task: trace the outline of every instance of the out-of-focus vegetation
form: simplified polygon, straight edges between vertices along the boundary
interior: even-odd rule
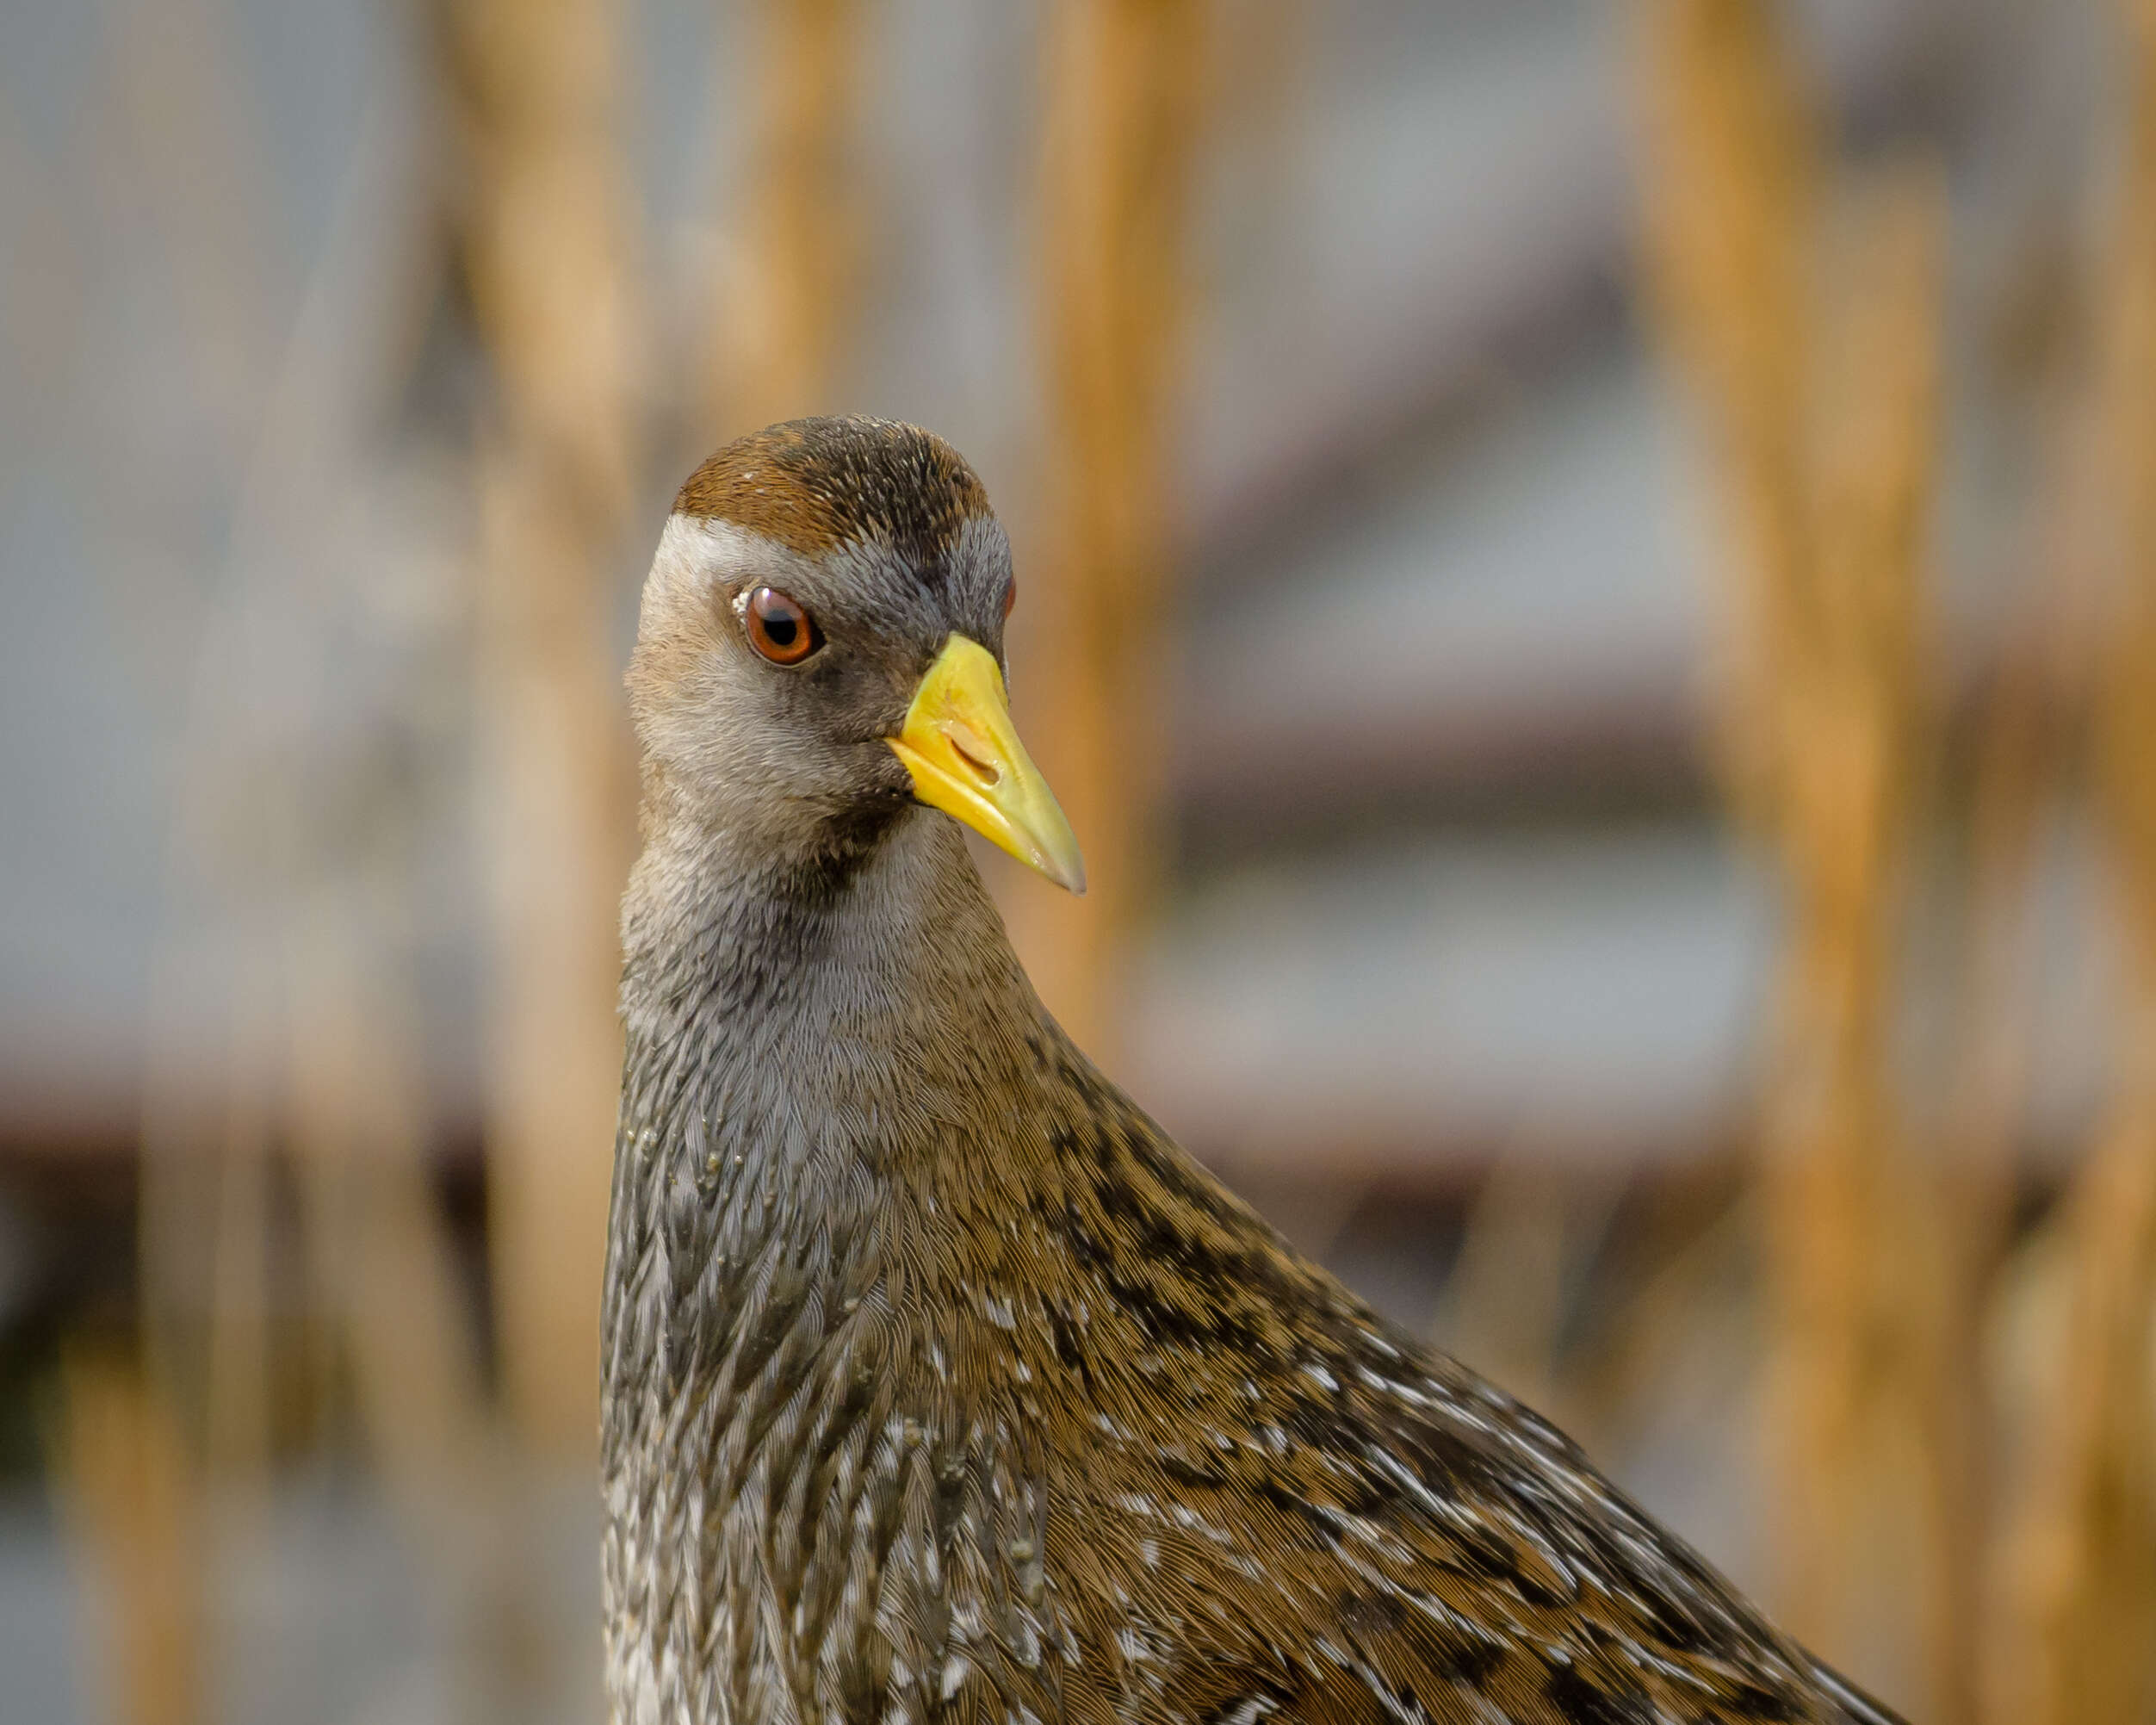
[[[1411,1323],[1552,1412],[1822,1652],[1940,1725],[2128,1725],[2156,1716],[2156,10],[2145,0],[1310,5],[1303,0],[764,0],[716,8],[599,0],[434,0],[404,9],[114,0],[92,18],[0,22],[0,378],[10,699],[0,792],[32,813],[0,847],[9,958],[0,1110],[0,1422],[26,1511],[0,1518],[0,1616],[65,1626],[55,1705],[127,1721],[596,1717],[595,1348],[616,1064],[614,904],[634,843],[633,770],[617,684],[636,584],[674,483],[718,440],[792,413],[860,407],[934,423],[979,464],[1018,546],[1018,713],[1085,842],[1096,891],[1070,903],[995,877],[1042,992],[1090,1046],[1290,1232]],[[1675,519],[1638,579],[1613,523]]]

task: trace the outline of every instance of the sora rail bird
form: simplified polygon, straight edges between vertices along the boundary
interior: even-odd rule
[[[606,1681],[616,1725],[809,1725],[809,1722],[1134,1722],[1206,1725],[1289,1722],[1887,1722],[1894,1717],[1781,1634],[1533,1412],[1383,1319],[1220,1187],[1078,1051],[1035,997],[962,841],[970,826],[1065,888],[1082,888],[1078,845],[1008,717],[1001,660],[1013,579],[1007,542],[969,466],[933,435],[873,419],[785,424],[721,450],[681,489],[647,579],[629,684],[641,754],[642,850],[624,901],[626,1054],[604,1298],[603,1444]]]

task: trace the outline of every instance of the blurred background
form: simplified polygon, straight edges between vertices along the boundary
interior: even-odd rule
[[[0,9],[0,1718],[138,1724],[597,1719],[596,1311],[616,1071],[614,904],[635,839],[620,684],[641,574],[676,484],[718,441],[791,413],[860,409],[934,426],[976,464],[1017,546],[1016,715],[1084,841],[1096,891],[1075,903],[985,860],[1050,1005],[1193,1150],[1389,1312],[1533,1400],[1822,1653],[1940,1725],[2156,1720],[2156,4],[2116,0],[77,0]]]

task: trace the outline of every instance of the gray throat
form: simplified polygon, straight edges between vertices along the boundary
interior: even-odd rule
[[[901,1362],[932,1351],[905,1286],[963,1258],[953,1222],[981,1152],[965,1122],[1009,1117],[1056,1033],[1041,1011],[952,822],[911,810],[851,863],[779,871],[733,867],[719,840],[654,837],[633,876],[624,912],[626,1051],[604,1301],[602,1423],[608,1679],[613,1717],[640,1720],[712,1717],[712,1695],[738,1688],[753,1718],[786,1715],[753,1705],[759,1685],[826,1689],[847,1654],[818,1625],[863,1617],[852,1530],[818,1523],[807,1506],[829,1499],[832,1468],[889,1473],[894,1492],[906,1455],[878,1435],[910,1423]],[[880,1685],[871,1636],[861,1636],[862,1685]]]

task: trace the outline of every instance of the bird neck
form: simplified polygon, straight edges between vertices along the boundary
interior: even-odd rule
[[[616,1719],[685,1716],[715,1659],[712,1626],[800,1625],[808,1551],[852,1539],[851,1521],[827,1524],[821,1497],[787,1511],[796,1462],[842,1454],[894,1502],[912,1451],[879,1449],[889,1432],[935,1430],[950,1393],[916,1381],[930,1364],[964,1357],[954,1334],[968,1265],[1020,1201],[1012,1188],[1040,1176],[1012,1146],[1047,1134],[997,1131],[1037,1108],[1043,1051],[1066,1047],[1032,992],[952,822],[910,808],[857,853],[786,867],[740,865],[722,835],[651,828],[624,906],[625,1064],[604,1301],[602,1416],[607,1680]],[[1019,1538],[1006,1508],[970,1511],[994,1541]],[[1043,1505],[1014,1496],[1037,1542]]]
[[[738,859],[720,834],[662,831],[649,838],[624,899],[623,1007],[627,1041],[623,1128],[689,1130],[681,1106],[693,1095],[731,1137],[766,1135],[778,1114],[843,1126],[848,1110],[933,1093],[939,1083],[970,1081],[1044,1015],[954,823],[925,809],[912,806],[860,838],[783,862]]]
[[[807,1267],[826,1278],[871,1273],[898,1226],[939,1191],[967,1189],[972,1159],[990,1154],[960,1123],[1001,1118],[1026,1089],[1045,1039],[1060,1037],[1032,993],[953,822],[925,810],[908,809],[860,849],[780,866],[739,862],[721,835],[654,831],[632,878],[624,912],[626,1053],[609,1252],[607,1371],[614,1375],[617,1344],[645,1356],[685,1326],[734,1323],[749,1294],[734,1280],[790,1242],[814,1245]],[[622,1294],[658,1257],[679,1290],[679,1309],[629,1311],[624,1329]]]

